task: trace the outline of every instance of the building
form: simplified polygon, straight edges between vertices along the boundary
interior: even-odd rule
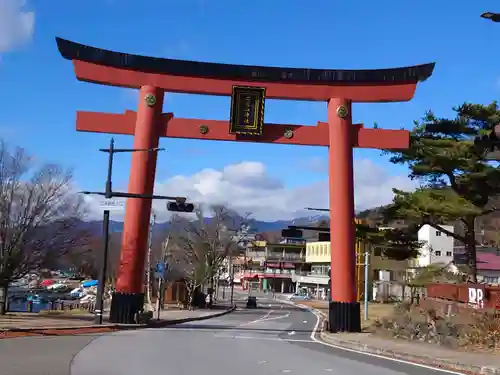
[[[500,284],[500,249],[495,247],[481,246],[477,246],[476,251],[476,260],[477,276],[478,282],[492,285],[496,285]],[[457,271],[459,271],[461,266],[467,266],[467,258],[465,254],[465,250],[463,246],[456,246],[454,249],[454,263],[457,267]]]
[[[328,274],[330,267],[331,258],[330,257],[331,252],[330,249],[331,244],[330,241],[319,241],[315,242],[308,242],[306,245],[306,252],[305,261],[310,267],[310,272],[304,272],[293,275],[292,281],[295,282],[297,291],[302,288],[306,289],[318,299],[326,299],[330,288],[328,284],[329,279]]]
[[[307,268],[305,257],[306,246],[304,241],[297,243],[297,239],[294,243],[284,243],[274,244],[263,241],[255,241],[251,246],[247,247],[246,254],[246,263],[241,276],[243,290],[250,288],[266,291],[273,291],[284,293],[291,293],[295,292],[295,283],[291,277],[297,273],[304,272]]]
[[[424,242],[418,257],[411,262],[411,268],[419,268],[426,267],[432,264],[440,264],[447,265],[452,263],[454,259],[454,238],[435,228],[427,224],[421,227],[418,232],[418,240]],[[440,226],[445,230],[450,232],[454,232],[454,227],[447,225]]]
[[[384,254],[383,246],[374,246],[371,252],[370,263],[370,274],[373,282],[377,283],[378,282],[401,283],[405,282],[407,278],[407,272],[411,265],[412,260],[397,260],[386,257]],[[396,229],[392,227],[378,227],[379,232],[380,231]]]
[[[409,261],[406,260],[402,261],[391,259],[384,256],[382,248],[370,246],[362,241],[358,240],[355,247],[356,255],[356,279],[358,295],[359,300],[363,299],[364,289],[365,261],[366,253],[368,253],[368,265],[369,285],[370,297],[373,292],[373,285],[378,291],[378,284],[387,282],[380,287],[390,294],[392,289],[391,281],[396,283],[405,279]],[[328,272],[330,268],[331,256],[331,245],[329,241],[319,241],[317,242],[309,242],[306,246],[306,263],[310,264],[311,270],[308,274],[296,274],[293,279],[297,284],[296,288],[307,288],[317,299],[327,298],[330,287],[328,284]],[[385,228],[378,228],[382,230]]]

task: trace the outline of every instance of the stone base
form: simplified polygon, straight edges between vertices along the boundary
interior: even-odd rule
[[[110,313],[110,322],[118,324],[137,324],[139,313],[142,312],[144,303],[144,293],[132,293],[114,292],[112,297]]]
[[[329,306],[329,331],[333,333],[342,332],[346,332],[357,333],[361,332],[361,317],[360,302],[342,302],[330,301]]]

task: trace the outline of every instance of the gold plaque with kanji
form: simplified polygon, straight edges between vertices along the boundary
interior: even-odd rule
[[[262,135],[264,122],[264,110],[266,89],[264,88],[255,87],[233,86],[231,104],[230,127],[230,134],[252,135],[257,136]]]

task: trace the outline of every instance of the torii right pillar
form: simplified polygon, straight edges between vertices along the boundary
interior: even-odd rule
[[[361,323],[360,304],[357,298],[357,289],[355,273],[355,264],[356,260],[355,247],[354,185],[353,178],[353,151],[351,135],[352,118],[351,113],[351,101],[341,98],[331,98],[328,103],[329,147],[329,182],[331,261],[331,299],[329,303],[329,315],[330,331],[335,332],[341,331],[356,332],[361,332]]]

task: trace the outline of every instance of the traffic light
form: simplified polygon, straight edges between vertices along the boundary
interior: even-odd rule
[[[167,209],[168,211],[179,212],[183,212],[190,213],[194,211],[194,205],[190,203],[185,203],[169,202],[167,205]]]
[[[302,238],[303,236],[303,231],[291,228],[289,229],[283,229],[281,233],[282,237],[287,238]]]
[[[500,149],[500,125],[496,125],[490,133],[475,137],[474,142],[474,147],[476,152],[480,153],[489,152],[493,152]]]
[[[318,235],[318,241],[321,242],[325,242],[330,241],[330,233],[328,232],[319,232]]]

